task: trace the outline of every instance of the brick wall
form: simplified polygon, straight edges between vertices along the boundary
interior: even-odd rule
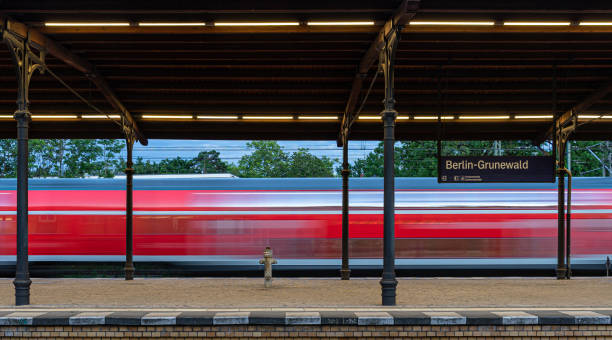
[[[137,338],[200,338],[204,337],[233,338],[299,338],[303,339],[314,338],[352,338],[363,337],[386,338],[422,338],[473,339],[486,337],[507,338],[541,337],[550,339],[573,338],[605,338],[612,337],[612,325],[467,325],[445,326],[334,326],[323,325],[315,326],[233,325],[223,326],[126,326],[99,325],[95,326],[0,326],[0,337],[23,338],[101,338],[114,339]]]

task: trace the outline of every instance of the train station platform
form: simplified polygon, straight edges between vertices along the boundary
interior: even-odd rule
[[[274,278],[271,288],[263,288],[263,278],[138,278],[130,282],[119,278],[34,278],[31,290],[31,306],[48,307],[122,307],[165,308],[171,307],[190,308],[239,308],[334,307],[356,307],[381,308],[379,278],[353,278],[347,282],[332,278]],[[612,307],[612,277],[578,277],[571,280],[558,280],[551,278],[398,278],[397,306],[417,308],[494,307]],[[0,279],[0,306],[11,307],[14,302],[14,288],[11,279]]]
[[[12,279],[0,279],[0,337],[53,338],[57,337],[104,338],[155,337],[309,338],[335,337],[346,338],[366,336],[384,338],[427,337],[431,338],[510,337],[612,337],[612,290],[609,289],[612,279],[597,277],[560,281],[550,278],[450,278],[398,279],[398,306],[384,307],[380,305],[379,279],[355,278],[345,282],[337,279],[289,278],[275,279],[271,288],[263,288],[263,279],[249,278],[138,278],[132,282],[119,279],[33,279],[31,305],[14,307]]]

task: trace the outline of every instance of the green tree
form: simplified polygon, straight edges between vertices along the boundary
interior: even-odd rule
[[[200,173],[224,173],[228,172],[228,164],[221,160],[219,151],[214,150],[208,151],[202,151],[193,159],[194,163],[195,170]]]
[[[179,157],[174,158],[162,160],[159,164],[159,173],[166,174],[178,174],[195,173],[196,171],[195,163],[193,159],[186,159]]]
[[[612,169],[612,143],[608,142],[580,141],[573,141],[571,144],[571,171],[574,176],[612,176],[612,175],[608,169]]]
[[[290,156],[289,167],[287,174],[288,177],[333,177],[333,167],[334,161],[325,156],[321,157],[318,157],[308,152],[308,148],[299,148],[297,152],[295,152]]]
[[[133,164],[134,174],[155,174],[159,173],[159,169],[157,163],[153,163],[148,160],[145,162],[142,157],[137,157]],[[119,166],[117,172],[124,172],[125,167],[125,163],[122,159]]]
[[[9,178],[16,177],[16,168],[17,148],[17,144],[16,140],[4,139],[0,139],[0,177]]]
[[[65,163],[67,168],[66,167],[65,177],[83,177],[89,175],[94,175],[98,169],[98,160],[102,153],[102,148],[95,140],[75,139],[69,141],[67,148],[68,152]]]
[[[290,161],[289,156],[283,151],[281,146],[276,141],[252,141],[247,143],[247,147],[253,151],[250,154],[242,156],[234,170],[236,175],[240,177],[287,177]]]
[[[98,176],[103,177],[112,177],[118,172],[116,168],[122,164],[121,160],[116,157],[121,151],[125,144],[122,140],[104,139],[102,140],[98,140],[98,143],[102,149],[101,154],[97,163],[97,168]],[[122,170],[119,172],[123,172],[123,168]]]

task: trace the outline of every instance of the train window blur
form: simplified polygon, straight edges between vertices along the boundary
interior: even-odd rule
[[[196,261],[212,266],[255,265],[265,247],[272,247],[280,265],[311,267],[339,266],[341,254],[341,180],[337,178],[270,179],[210,178],[160,178],[134,179],[134,252],[136,261]],[[396,250],[398,267],[460,266],[465,267],[526,267],[549,266],[555,263],[557,223],[557,189],[554,183],[528,184],[438,184],[435,178],[397,178],[396,183]],[[125,182],[121,179],[31,179],[30,184],[30,252],[33,261],[77,261],[81,256],[100,261],[122,261],[125,250]],[[572,197],[573,266],[601,263],[612,254],[612,178],[575,178]],[[352,178],[350,185],[350,254],[352,265],[359,267],[379,267],[382,263],[382,234],[383,180],[379,178]],[[15,179],[0,179],[0,257],[15,257]]]

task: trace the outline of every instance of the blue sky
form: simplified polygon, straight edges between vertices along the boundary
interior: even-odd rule
[[[220,152],[221,158],[225,161],[233,163],[237,162],[241,156],[249,152],[246,145],[249,141],[230,141],[208,140],[158,140],[150,140],[148,146],[143,146],[137,143],[134,148],[134,157],[141,157],[146,160],[157,161],[166,158],[173,158],[178,156],[184,158],[191,158],[196,156],[200,151],[211,150],[216,150]],[[312,153],[318,156],[324,156],[341,161],[342,155],[342,149],[337,147],[335,141],[277,141],[284,148],[286,152],[293,152],[302,147],[310,149]],[[349,144],[349,161],[352,162],[356,159],[365,157],[378,143],[378,141],[351,141]],[[122,150],[122,157],[125,157],[125,150]]]

